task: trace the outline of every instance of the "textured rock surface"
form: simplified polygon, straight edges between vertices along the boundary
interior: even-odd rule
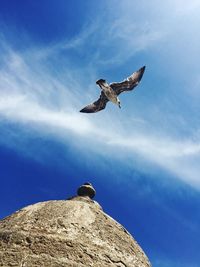
[[[51,201],[39,203],[29,206],[0,221],[0,266],[41,267],[63,267],[87,267],[91,266],[100,267],[114,266],[123,267],[145,267],[150,266],[148,259],[136,242],[124,228],[114,220],[103,212],[99,204],[86,197],[75,197],[70,200],[64,201]]]

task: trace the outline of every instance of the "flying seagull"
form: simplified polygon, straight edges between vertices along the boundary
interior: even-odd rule
[[[123,92],[130,91],[137,86],[142,78],[143,74],[145,70],[145,66],[141,68],[126,79],[124,81],[117,83],[116,82],[109,84],[104,79],[100,79],[96,81],[96,85],[97,83],[101,89],[101,93],[99,99],[80,110],[80,112],[87,113],[94,113],[103,110],[106,106],[107,102],[110,101],[118,105],[120,109],[121,108],[120,101],[118,97],[119,94]]]

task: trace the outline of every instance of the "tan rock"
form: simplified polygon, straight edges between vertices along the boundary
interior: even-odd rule
[[[97,267],[146,267],[151,266],[143,251],[129,233],[117,222],[103,212],[99,204],[86,196],[78,196],[65,201],[50,201],[38,203],[27,207],[0,221],[0,266],[6,267],[8,266],[31,267],[88,267],[92,266]]]

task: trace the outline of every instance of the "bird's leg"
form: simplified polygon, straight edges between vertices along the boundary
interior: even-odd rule
[[[117,99],[117,103],[119,108],[121,108],[120,101],[118,97]]]

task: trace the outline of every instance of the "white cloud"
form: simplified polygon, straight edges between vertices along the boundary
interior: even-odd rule
[[[115,150],[120,151],[123,158],[139,155],[144,161],[150,162],[172,172],[187,182],[200,185],[198,175],[200,168],[195,162],[200,156],[200,142],[193,142],[189,139],[184,141],[173,139],[173,136],[169,137],[151,132],[151,127],[147,132],[143,128],[146,124],[143,118],[134,118],[134,124],[138,126],[138,129],[132,129],[130,126],[124,129],[128,123],[126,119],[120,120],[122,116],[117,119],[114,115],[110,117],[105,112],[100,114],[82,114],[78,112],[82,102],[81,90],[75,81],[77,92],[73,94],[67,84],[52,77],[47,73],[41,73],[46,78],[41,82],[41,77],[36,74],[25,62],[21,56],[12,52],[12,57],[5,67],[0,73],[0,116],[10,121],[19,123],[23,126],[36,128],[41,133],[46,134],[50,133],[64,143],[68,142],[67,135],[73,135],[72,143],[76,144],[76,136],[84,137],[80,144],[80,149],[89,143],[94,145],[89,148],[96,153],[105,153],[106,150],[109,156],[116,156]],[[73,78],[71,76],[70,85],[73,89],[72,82]],[[51,84],[56,84],[56,89],[52,88]],[[116,107],[113,107],[114,111],[118,111]]]
[[[28,49],[22,53],[17,53],[5,44],[3,56],[5,64],[0,67],[0,118],[17,123],[24,127],[32,127],[45,135],[50,133],[56,138],[65,143],[69,142],[68,135],[73,136],[69,141],[75,145],[78,135],[80,148],[93,144],[90,149],[97,153],[108,154],[105,156],[117,156],[116,150],[121,152],[120,157],[132,159],[139,156],[141,163],[151,162],[152,168],[161,167],[189,183],[199,187],[200,181],[198,176],[200,169],[198,164],[200,157],[200,142],[197,129],[193,129],[191,124],[191,133],[183,138],[177,122],[176,109],[169,110],[159,109],[164,102],[157,103],[156,109],[152,110],[151,99],[147,101],[150,106],[138,111],[138,107],[134,105],[131,109],[135,115],[129,115],[129,108],[120,112],[112,104],[108,104],[107,111],[95,114],[82,114],[78,112],[81,107],[99,95],[98,88],[95,92],[95,84],[90,84],[91,78],[85,79],[86,74],[90,73],[91,77],[95,77],[99,64],[122,64],[135,55],[136,51],[148,49],[156,45],[168,36],[167,22],[174,24],[174,14],[179,13],[180,17],[185,15],[187,3],[180,12],[181,3],[173,4],[171,0],[164,3],[164,7],[154,5],[156,10],[148,9],[141,5],[136,19],[132,17],[133,1],[127,1],[127,5],[120,4],[116,9],[121,15],[111,20],[101,28],[98,20],[89,30],[85,30],[69,42],[64,41],[53,46],[41,49]],[[74,71],[67,62],[63,67],[58,66],[54,67],[54,52],[57,57],[60,51],[74,49],[84,51],[87,46],[91,47],[84,53],[91,57],[92,67],[89,59],[83,69]],[[193,13],[199,6],[195,0],[188,12]],[[162,129],[163,117],[166,122],[166,131]],[[96,48],[93,55],[89,54],[94,47]],[[154,17],[158,10],[162,15]],[[184,94],[183,88],[176,88]],[[177,124],[177,133],[173,128]],[[169,13],[173,6],[173,14]],[[135,95],[136,101],[141,99]],[[184,114],[181,118],[185,123]],[[109,53],[105,55],[107,49]],[[147,85],[152,88],[152,84]],[[175,99],[172,105],[174,107]],[[55,68],[59,67],[59,71]]]

